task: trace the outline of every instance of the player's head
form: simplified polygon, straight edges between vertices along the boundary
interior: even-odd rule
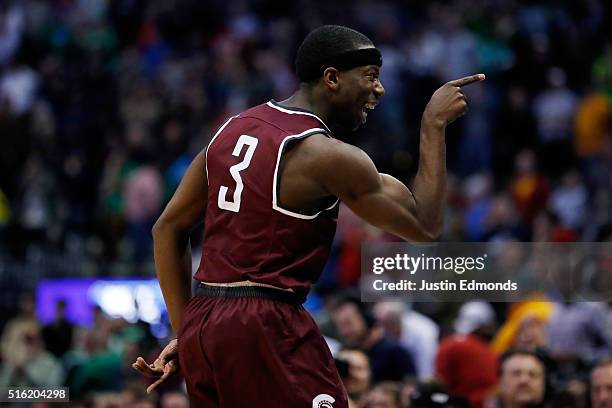
[[[334,25],[326,25],[313,30],[304,40],[298,50],[296,60],[296,71],[301,84],[312,87],[326,102],[330,123],[333,127],[343,130],[355,130],[366,121],[368,112],[376,106],[380,97],[384,94],[384,89],[379,79],[379,71],[382,64],[382,57],[380,52],[368,37],[357,31],[346,27]]]

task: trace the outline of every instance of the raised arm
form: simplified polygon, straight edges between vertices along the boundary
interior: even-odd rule
[[[191,253],[189,239],[189,232],[204,219],[207,197],[206,153],[202,152],[192,161],[174,195],[153,227],[155,267],[173,329],[176,334],[179,329],[184,307],[191,295]]]
[[[351,145],[335,140],[326,140],[320,138],[316,141],[325,152],[320,155],[317,166],[313,169],[317,180],[321,183],[326,193],[337,196],[356,214],[369,223],[375,226],[409,241],[431,241],[437,239],[435,232],[427,229],[427,225],[432,223],[420,221],[415,197],[406,186],[391,176],[379,173],[370,158],[361,150]],[[313,136],[312,141],[316,140]]]
[[[423,114],[420,133],[420,148],[419,167],[414,181],[412,190],[416,204],[417,216],[424,228],[434,236],[441,236],[443,225],[444,208],[446,203],[446,157],[445,134],[446,126],[467,112],[467,101],[460,87],[484,80],[484,74],[477,74],[446,83],[434,93]]]
[[[412,193],[403,183],[388,175],[379,174],[371,159],[361,150],[353,146],[333,140],[318,139],[322,153],[316,167],[312,169],[315,178],[323,187],[326,192],[337,196],[358,215],[371,224],[409,241],[432,241],[438,239],[442,231],[446,184],[445,131],[447,125],[467,112],[467,103],[461,87],[484,79],[484,75],[479,74],[446,83],[434,93],[423,115],[420,138],[420,162]]]

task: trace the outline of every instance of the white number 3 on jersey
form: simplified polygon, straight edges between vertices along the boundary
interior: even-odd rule
[[[229,171],[236,184],[233,195],[233,200],[227,200],[226,196],[229,188],[225,186],[220,187],[218,198],[218,208],[234,212],[239,212],[241,201],[241,195],[244,187],[240,172],[248,168],[258,143],[258,139],[254,137],[246,135],[241,135],[234,148],[232,155],[236,157],[239,157],[244,145],[247,145],[247,150],[243,159],[241,162],[230,167]]]

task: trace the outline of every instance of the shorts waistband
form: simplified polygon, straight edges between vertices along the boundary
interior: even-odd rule
[[[214,286],[198,283],[195,289],[195,295],[209,297],[235,298],[246,297],[261,298],[273,300],[296,305],[299,305],[303,303],[303,299],[294,293],[277,289],[257,286]]]

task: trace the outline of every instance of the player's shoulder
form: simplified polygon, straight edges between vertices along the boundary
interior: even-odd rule
[[[314,174],[323,179],[337,179],[341,180],[352,179],[363,179],[377,176],[376,167],[368,155],[361,149],[355,146],[337,139],[328,136],[322,133],[318,133],[309,137],[302,142],[299,147],[301,156],[307,159],[314,171]]]
[[[252,121],[265,121],[266,113],[265,104],[261,104],[249,108],[229,118],[235,122],[243,122],[241,123]]]
[[[287,107],[281,105],[272,99],[271,101],[255,106],[244,111],[236,117],[245,120],[255,120],[272,127],[276,128],[282,133],[289,138],[303,137],[319,130],[324,133],[330,133],[330,130],[320,118],[311,112],[299,108]]]
[[[301,147],[304,151],[316,156],[318,160],[333,161],[338,161],[342,162],[348,160],[356,160],[367,156],[365,152],[359,148],[355,146],[332,137],[322,132],[318,132],[305,139]]]

